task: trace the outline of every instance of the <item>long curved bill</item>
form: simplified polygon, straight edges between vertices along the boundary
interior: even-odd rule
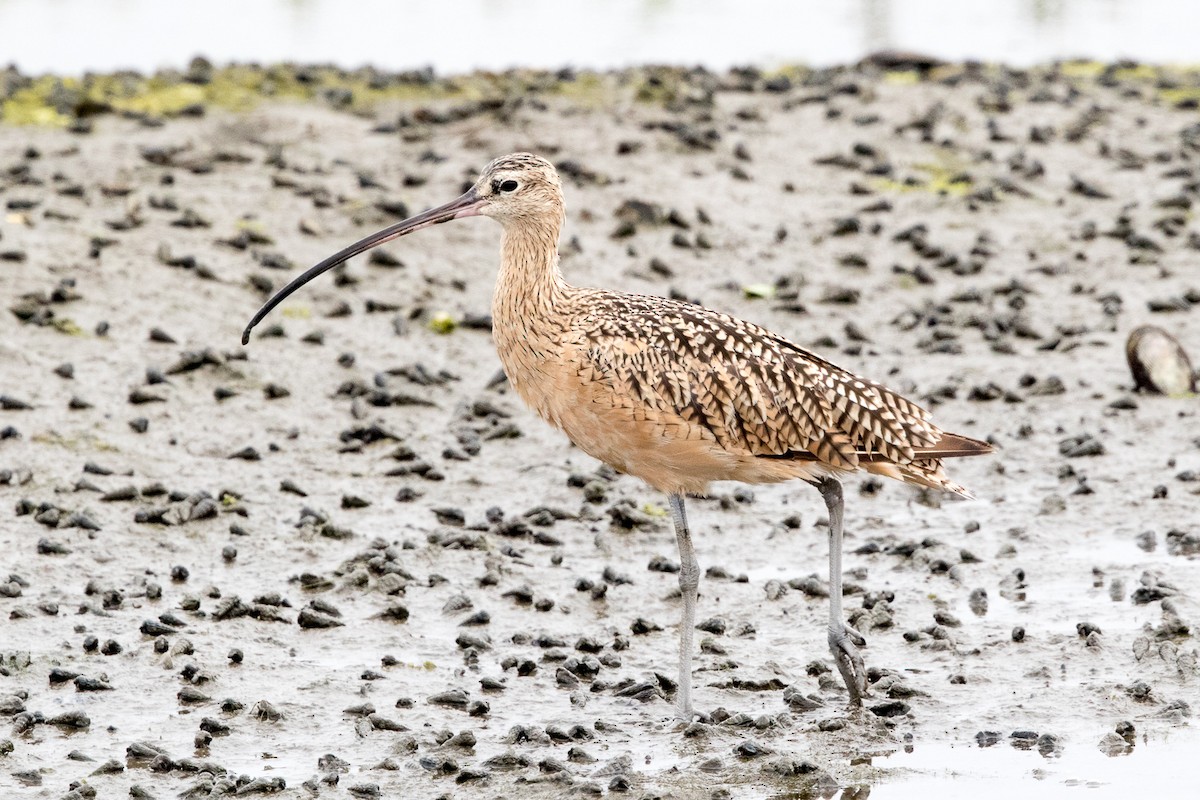
[[[244,330],[241,341],[244,346],[248,343],[252,329],[268,314],[285,299],[302,286],[316,277],[351,258],[377,246],[423,228],[461,218],[479,215],[487,202],[486,198],[479,198],[472,188],[455,200],[402,221],[375,233],[330,256],[298,276],[275,294],[257,311]]]

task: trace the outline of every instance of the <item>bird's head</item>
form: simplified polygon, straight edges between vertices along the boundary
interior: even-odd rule
[[[484,201],[478,213],[493,218],[507,226],[513,223],[553,220],[561,222],[563,211],[563,200],[560,180],[554,166],[544,158],[527,153],[515,153],[495,159],[487,166],[468,193]]]
[[[466,217],[483,215],[494,218],[507,228],[517,225],[537,225],[556,234],[564,216],[560,181],[553,165],[543,158],[527,153],[515,153],[495,159],[488,165],[475,183],[462,195],[451,202],[424,212],[370,235],[325,259],[298,276],[269,299],[253,317],[243,332],[242,344],[248,343],[251,330],[275,307],[296,290],[319,275],[355,256],[382,244],[426,227]]]

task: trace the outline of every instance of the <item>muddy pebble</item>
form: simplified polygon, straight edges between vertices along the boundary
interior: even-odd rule
[[[109,759],[94,770],[91,775],[105,775],[118,774],[125,771],[125,765],[120,761],[116,759]]]
[[[962,626],[961,621],[954,615],[946,611],[936,611],[933,616],[935,621],[941,626],[957,628]]]
[[[176,695],[180,703],[186,704],[202,704],[211,702],[212,698],[206,694],[193,687],[185,686]]]
[[[1123,755],[1127,755],[1133,751],[1133,745],[1118,733],[1110,732],[1103,736],[1098,744],[1098,749],[1107,756],[1111,757]]]
[[[152,403],[166,402],[166,397],[161,393],[140,387],[136,387],[128,394],[128,403],[136,405],[142,405]]]
[[[649,571],[675,574],[679,572],[680,568],[678,564],[663,556],[654,556],[650,561],[647,568]]]
[[[377,616],[382,619],[385,619],[392,622],[402,623],[407,621],[410,613],[407,607],[401,604],[393,603],[385,607]]]
[[[111,691],[113,687],[106,679],[96,678],[81,675],[76,677],[73,682],[77,691],[81,692],[102,691]]]
[[[42,537],[38,540],[36,549],[39,554],[44,555],[66,555],[72,553],[71,549],[61,542]]]
[[[301,628],[310,629],[325,629],[344,626],[344,623],[327,614],[312,608],[306,607],[301,610],[297,617],[297,623]]]
[[[1036,731],[1021,729],[1023,730],[1015,730],[1009,734],[1010,743],[1014,748],[1027,750],[1032,748],[1037,742],[1039,735]]]
[[[430,704],[465,708],[469,700],[469,696],[465,690],[457,688],[431,695],[427,700]]]
[[[240,795],[265,794],[273,794],[281,792],[286,789],[286,780],[281,777],[272,777],[270,778],[256,778],[239,786],[236,793]]]
[[[986,589],[982,588],[977,588],[971,591],[968,600],[968,605],[971,611],[978,616],[983,616],[987,614],[988,608],[988,595]]]
[[[78,729],[83,729],[88,728],[91,724],[90,718],[82,711],[69,711],[46,719],[46,724],[59,727]]]
[[[1066,438],[1059,442],[1059,451],[1061,455],[1071,458],[1097,456],[1105,454],[1106,450],[1103,443],[1090,434],[1085,433],[1079,435]]]
[[[868,707],[870,711],[880,717],[894,717],[907,715],[911,709],[908,704],[899,700],[894,700],[877,704]]]
[[[284,719],[284,715],[271,703],[265,700],[259,700],[250,709],[250,715],[257,719],[265,721],[277,722]]]
[[[1041,755],[1048,758],[1060,756],[1064,748],[1064,744],[1061,737],[1050,733],[1046,733],[1039,736],[1036,742],[1036,747]]]
[[[1002,737],[1002,733],[998,731],[980,731],[975,734],[975,741],[979,747],[984,748],[992,746],[998,743]]]
[[[252,446],[248,445],[228,456],[229,459],[236,459],[248,461],[260,461],[262,457],[258,450]]]
[[[59,667],[51,668],[48,677],[49,685],[56,685],[70,681],[79,676],[79,674],[70,670]]]

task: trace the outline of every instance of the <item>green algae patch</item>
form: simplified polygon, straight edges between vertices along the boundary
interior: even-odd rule
[[[73,320],[69,318],[60,318],[62,317],[51,320],[50,324],[57,332],[70,336],[80,337],[85,335],[83,329]]]
[[[55,431],[49,431],[35,434],[29,438],[34,443],[64,448],[73,452],[85,452],[89,451],[111,453],[121,452],[117,446],[100,438],[93,434],[83,434],[75,436],[66,436]]]
[[[0,119],[9,124],[63,127],[70,123],[72,115],[63,111],[51,101],[59,82],[56,78],[40,78],[17,90],[9,97],[5,99],[0,109]]]
[[[235,229],[240,232],[245,231],[262,237],[267,240],[258,242],[258,243],[269,244],[275,243],[267,237],[266,228],[265,224],[260,220],[247,218],[243,218],[235,221]]]
[[[933,193],[957,196],[963,196],[969,193],[974,187],[970,177],[959,171],[953,171],[938,167],[923,167],[929,176],[928,180],[924,185],[925,190]]]
[[[922,77],[920,72],[916,70],[891,70],[884,73],[884,80],[886,84],[901,86],[915,85],[921,82]]]
[[[711,106],[716,85],[714,77],[709,74],[680,67],[657,66],[636,67],[619,73],[619,83],[632,93],[634,102],[670,109],[688,106]]]
[[[610,104],[619,94],[616,82],[609,76],[594,72],[581,72],[572,79],[557,81],[550,92],[582,107],[591,108],[599,108]]]
[[[1095,79],[1105,72],[1108,67],[1104,62],[1076,60],[1064,62],[1060,66],[1060,72],[1064,77],[1073,78]]]
[[[203,88],[193,84],[157,85],[152,82],[143,91],[132,97],[125,98],[121,97],[113,98],[110,105],[116,110],[152,116],[174,116],[190,108],[204,105],[207,99],[207,94]]]
[[[1165,102],[1173,106],[1181,106],[1193,108],[1200,103],[1200,86],[1192,86],[1190,87],[1180,87],[1159,89],[1157,93],[1160,98]]]
[[[712,106],[716,92],[729,89],[783,92],[808,85],[822,73],[796,63],[765,70],[734,70],[724,75],[697,68],[649,65],[611,71],[512,69],[500,72],[480,72],[437,78],[431,70],[386,72],[367,67],[347,71],[331,65],[276,64],[265,66],[240,64],[218,67],[197,58],[184,70],[164,70],[148,75],[127,71],[71,77],[22,75],[11,68],[0,82],[0,123],[67,128],[88,117],[112,113],[150,120],[205,113],[207,109],[247,112],[265,100],[310,102],[361,115],[373,114],[390,104],[416,107],[416,122],[450,121],[501,108],[511,100],[535,96],[558,99],[581,108],[603,108],[625,100],[671,109]],[[1078,60],[1037,68],[1056,71],[1069,80],[1114,85],[1120,82],[1152,86],[1164,102],[1189,108],[1200,91],[1200,73],[1195,65],[1149,65]],[[916,69],[896,68],[883,72],[883,83],[903,88],[963,70],[962,65],[948,64],[926,73]],[[935,179],[933,191],[964,192],[958,181],[940,187]],[[426,107],[444,100],[457,104],[447,109]],[[997,73],[1001,67],[984,67],[985,74]]]
[[[127,74],[91,76],[86,87],[88,98],[95,103],[117,112],[154,117],[170,117],[208,106],[235,111],[248,111],[264,98],[278,96],[306,99],[312,94],[302,90],[294,79],[288,79],[286,70],[264,70],[245,67],[231,67],[215,71],[204,83],[191,82],[168,73],[162,73],[146,78],[130,78]]]
[[[301,101],[320,99],[334,107],[365,111],[386,100],[430,100],[450,97],[493,96],[502,80],[477,74],[460,79],[436,80],[426,76],[386,75],[370,70],[348,72],[331,67],[305,67],[283,64],[264,68],[242,65],[206,70],[197,75],[166,71],[147,76],[129,72],[87,75],[81,78],[49,76],[30,78],[18,76],[0,106],[0,121],[15,125],[66,126],[74,119],[108,113],[155,118],[202,112],[208,107],[247,112],[265,99],[287,99]]]
[[[429,329],[436,333],[444,335],[452,333],[457,327],[457,323],[453,316],[445,312],[440,312],[433,315],[428,324]]]
[[[49,76],[33,78],[18,76],[10,81],[9,96],[0,98],[0,120],[8,124],[63,127],[76,119],[109,113],[155,119],[202,113],[211,108],[240,112],[250,110],[265,100],[315,101],[353,113],[370,113],[386,103],[416,104],[450,100],[487,107],[514,98],[532,95],[559,95],[580,106],[598,107],[613,101],[620,81],[614,74],[586,72],[563,77],[555,73],[536,70],[512,70],[504,72],[480,72],[440,79],[427,72],[386,74],[369,68],[347,71],[332,66],[281,64],[265,67],[238,65],[219,68],[195,64],[185,73],[169,70],[146,76],[131,72],[90,74],[81,78]],[[661,84],[664,97],[674,97],[686,80],[682,72]]]
[[[913,179],[902,181],[886,178],[878,178],[871,182],[875,188],[884,191],[902,193],[919,192],[958,197],[965,196],[973,190],[974,185],[969,175],[953,167],[939,164],[918,164],[913,167],[925,175],[924,179]]]
[[[804,84],[812,75],[814,71],[810,68],[801,64],[785,64],[770,70],[764,70],[761,75],[761,78],[766,81],[770,81],[774,79],[786,79],[797,85]]]
[[[1131,84],[1153,87],[1160,98],[1171,104],[1194,101],[1200,89],[1200,69],[1194,64],[1146,64],[1121,62],[1109,64],[1091,61],[1071,61],[1058,64],[1057,69],[1064,77],[1080,82],[1094,82],[1110,87],[1119,84]]]
[[[1161,71],[1152,65],[1139,64],[1131,67],[1122,67],[1113,71],[1113,77],[1120,81],[1135,82],[1149,82],[1158,79]]]
[[[71,121],[70,117],[45,104],[42,99],[30,93],[20,93],[13,98],[4,102],[0,110],[0,119],[9,124],[22,125],[34,125],[48,127],[64,127]]]
[[[668,513],[667,509],[657,504],[648,502],[642,505],[642,512],[648,516],[657,518],[666,517]]]
[[[0,120],[9,124],[64,127],[86,117],[110,113],[153,119],[202,114],[209,108],[240,112],[251,110],[264,100],[314,102],[351,113],[370,114],[389,104],[415,105],[451,101],[461,104],[449,109],[426,110],[429,121],[452,120],[495,109],[516,98],[535,96],[559,99],[581,108],[600,108],[625,100],[663,107],[708,106],[727,79],[706,70],[650,65],[614,71],[557,71],[518,69],[437,78],[430,70],[390,73],[367,67],[349,71],[329,65],[231,65],[218,68],[198,58],[185,70],[164,70],[149,76],[127,71],[78,77],[31,77],[8,73],[0,100]],[[1081,61],[1057,65],[1064,75],[1083,80],[1119,79],[1158,82],[1164,91],[1177,91],[1166,86],[1195,86],[1195,79],[1163,82],[1164,68],[1108,65]],[[806,85],[816,73],[806,66],[791,64],[760,72],[732,73],[734,84],[758,84],[772,92]],[[885,72],[884,82],[898,86],[914,85],[926,79],[919,70],[895,69]],[[1177,78],[1188,74],[1175,69],[1171,74]],[[1168,96],[1167,102],[1190,101]],[[961,187],[949,186],[951,194]]]

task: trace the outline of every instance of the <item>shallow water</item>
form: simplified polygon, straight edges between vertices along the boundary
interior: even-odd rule
[[[1175,730],[1153,739],[1139,739],[1128,754],[1109,756],[1100,751],[1090,738],[1069,741],[1060,755],[1043,757],[1036,749],[1022,750],[1012,747],[1006,739],[986,749],[972,744],[925,744],[872,759],[871,766],[879,770],[871,784],[870,797],[876,800],[927,800],[931,797],[969,796],[977,800],[1010,799],[1016,795],[1027,800],[1134,796],[1170,798],[1186,796],[1191,790],[1186,767],[1200,747],[1200,731],[1193,728]]]
[[[951,60],[976,59],[1023,65],[1075,57],[1105,60],[1128,58],[1156,62],[1195,62],[1200,56],[1194,41],[1200,26],[1200,4],[1175,0],[1009,0],[965,3],[960,0],[862,0],[832,3],[809,0],[614,0],[602,3],[579,0],[420,2],[309,0],[213,0],[203,3],[169,3],[149,0],[0,0],[0,60],[32,73],[182,67],[192,55],[202,54],[218,62],[331,62],[348,68],[369,64],[386,69],[409,69],[432,65],[440,74],[518,66],[607,68],[648,63],[701,64],[717,70],[738,64],[804,63],[818,65],[852,62],[880,48],[913,50]]]

